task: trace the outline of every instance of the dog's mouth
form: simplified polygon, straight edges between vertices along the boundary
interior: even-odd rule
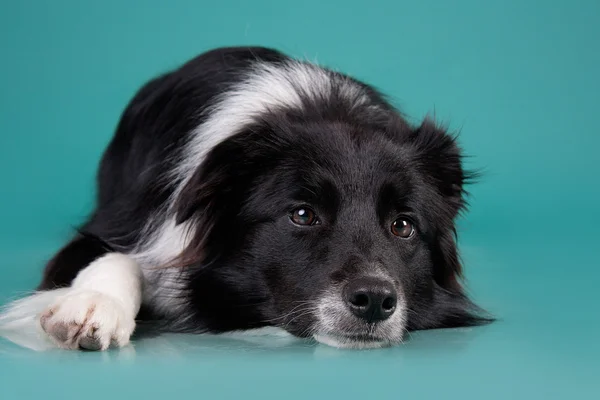
[[[338,348],[359,349],[367,349],[388,347],[393,346],[402,342],[402,338],[400,337],[393,339],[371,334],[355,334],[340,332],[325,332],[313,334],[313,338],[318,342],[330,346]]]

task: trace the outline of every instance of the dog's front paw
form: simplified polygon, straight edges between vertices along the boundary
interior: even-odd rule
[[[43,312],[40,318],[40,323],[44,331],[62,348],[70,349],[107,350],[112,344],[121,347],[129,343],[129,339],[135,327],[134,316],[128,314],[120,303],[111,297],[99,292],[88,290],[78,290],[63,296]]]

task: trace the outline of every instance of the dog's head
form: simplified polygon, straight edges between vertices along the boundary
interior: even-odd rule
[[[333,120],[309,123],[293,116],[275,113],[215,147],[189,182],[178,202],[178,222],[193,225],[193,238],[179,261],[192,269],[190,285],[192,303],[209,329],[241,329],[269,325],[281,327],[298,336],[313,337],[321,342],[342,347],[377,347],[400,342],[406,330],[473,325],[483,321],[474,313],[475,307],[463,293],[459,281],[461,268],[454,235],[455,219],[465,205],[463,188],[470,176],[462,168],[460,152],[453,137],[429,121],[413,129],[397,116],[384,124],[343,123]]]

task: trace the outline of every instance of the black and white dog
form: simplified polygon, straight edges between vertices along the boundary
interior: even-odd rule
[[[77,235],[49,263],[37,292],[9,305],[0,318],[0,330],[24,333],[26,329],[39,328],[40,338],[62,348],[103,350],[128,344],[137,321],[156,321],[167,331],[223,333],[271,326],[336,347],[367,348],[399,344],[407,331],[475,325],[489,321],[466,296],[460,283],[461,267],[455,239],[455,218],[465,207],[465,185],[471,176],[462,166],[461,153],[453,136],[427,120],[415,128],[371,86],[332,70],[290,58],[278,51],[261,47],[217,48],[144,85],[127,107],[99,166],[97,207]]]

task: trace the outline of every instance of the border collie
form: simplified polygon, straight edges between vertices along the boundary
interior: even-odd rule
[[[401,343],[406,331],[478,325],[490,321],[463,291],[455,228],[456,217],[467,207],[465,186],[473,175],[464,169],[456,138],[428,119],[414,127],[373,87],[346,75],[261,47],[230,47],[211,50],[144,85],[127,106],[98,168],[96,208],[74,237],[48,262],[38,291],[8,305],[0,317],[2,336],[35,334],[37,339],[61,348],[99,350],[128,345],[137,322],[150,321],[162,331],[220,333],[268,327],[280,328],[292,335],[343,348],[375,348]]]

